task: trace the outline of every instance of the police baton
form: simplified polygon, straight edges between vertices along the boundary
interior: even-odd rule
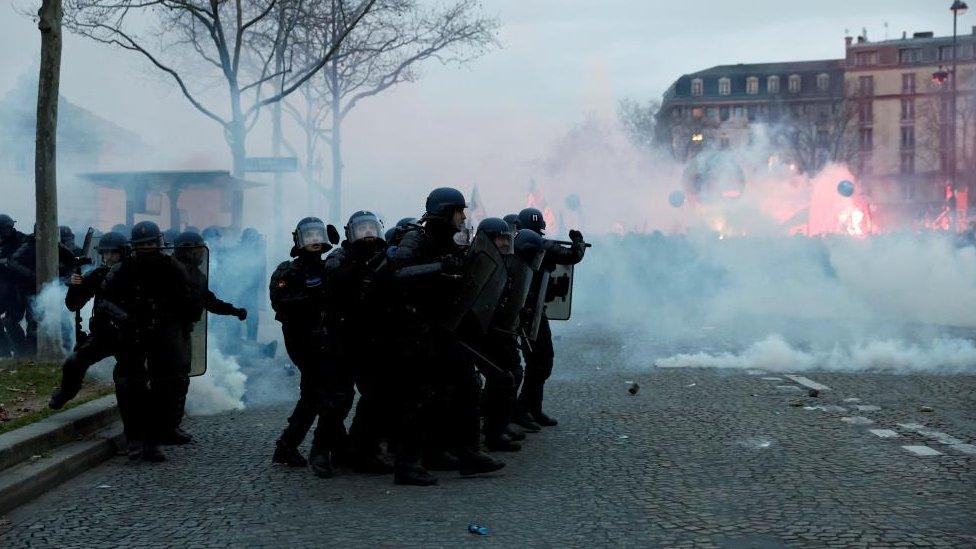
[[[577,244],[576,242],[559,240],[551,240],[551,242],[562,245],[573,245]],[[580,243],[584,248],[588,248],[593,247],[591,243],[582,242]]]

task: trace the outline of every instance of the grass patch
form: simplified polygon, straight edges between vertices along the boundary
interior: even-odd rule
[[[37,421],[59,412],[48,408],[47,403],[51,395],[59,385],[61,372],[60,364],[0,359],[0,434]],[[69,409],[94,399],[113,393],[115,387],[110,383],[88,378],[81,391],[64,409]]]

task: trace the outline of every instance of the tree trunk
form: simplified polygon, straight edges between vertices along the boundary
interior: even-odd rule
[[[62,11],[61,0],[44,0],[38,12],[38,26],[41,33],[41,55],[36,122],[35,179],[36,191],[36,268],[38,293],[47,284],[55,280],[58,274],[58,239],[56,161],[57,122],[59,91],[59,79],[62,42],[61,31]],[[62,356],[60,330],[40,330],[38,334],[38,352],[40,360],[56,360]]]
[[[282,243],[282,228],[283,220],[282,216],[283,202],[282,173],[276,171],[273,175],[273,217],[272,242],[276,249],[281,247]],[[282,110],[281,101],[274,103],[272,115],[272,152],[274,157],[279,157],[281,153],[282,143]]]
[[[236,178],[245,178],[246,140],[246,132],[245,122],[241,107],[240,92],[235,82],[231,82],[231,97],[232,117],[231,122],[227,130],[227,135],[233,158],[233,168],[232,175]],[[232,226],[238,230],[242,228],[243,214],[243,189],[230,191]]]
[[[341,122],[338,101],[333,101],[332,131],[331,140],[332,170],[332,182],[330,208],[330,220],[335,223],[341,222],[342,173],[343,171],[341,147]]]

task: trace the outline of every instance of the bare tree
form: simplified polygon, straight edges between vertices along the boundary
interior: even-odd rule
[[[657,140],[657,115],[660,108],[660,103],[652,100],[644,104],[631,99],[624,99],[619,102],[617,112],[618,118],[625,132],[633,145],[643,150],[650,150],[655,144]]]
[[[446,7],[425,7],[415,0],[378,0],[375,6],[343,41],[339,40],[342,29],[350,27],[347,21],[350,10],[343,6],[349,0],[331,0],[320,3],[321,14],[315,19],[320,24],[303,29],[312,35],[301,41],[314,49],[323,47],[336,48],[337,54],[328,61],[322,73],[313,80],[312,89],[301,97],[307,102],[304,108],[293,105],[286,107],[305,132],[315,134],[306,138],[307,151],[322,141],[330,146],[332,163],[332,183],[329,193],[330,216],[335,220],[340,217],[343,177],[342,144],[342,125],[349,113],[365,99],[377,95],[402,82],[418,80],[420,64],[434,59],[444,64],[461,64],[479,56],[496,44],[495,35],[498,21],[480,15],[480,4],[475,0],[459,0]],[[311,178],[316,156],[306,153],[304,173]]]
[[[839,97],[813,103],[782,105],[783,118],[773,131],[774,141],[784,148],[800,173],[815,173],[829,162],[847,163],[853,160],[858,153],[856,132],[852,131],[858,115],[859,104],[856,97],[848,99]]]
[[[315,0],[66,0],[67,25],[70,29],[100,42],[117,46],[140,54],[174,80],[187,100],[201,113],[221,126],[233,157],[233,175],[243,177],[246,154],[246,138],[263,107],[277,102],[295,91],[322,69],[335,54],[342,42],[371,9],[377,0],[360,0],[339,6],[335,13],[338,24],[334,39],[327,48],[309,52],[308,62],[293,69],[275,61],[283,62],[282,49],[287,47],[287,35],[320,3]],[[207,82],[222,79],[227,89],[227,105],[222,109],[205,104],[200,95]],[[290,74],[287,85],[278,88],[267,97],[262,97],[263,85],[280,77],[286,71]],[[185,62],[187,53],[205,70],[196,86],[190,77],[195,71]],[[234,225],[240,225],[242,195],[235,194]],[[153,21],[154,28],[146,34],[138,30],[146,20]],[[244,57],[253,56],[252,62],[246,62]]]
[[[56,157],[56,145],[62,39],[62,6],[60,0],[44,0],[38,12],[38,25],[41,35],[41,58],[39,75],[36,123],[35,176],[36,194],[36,266],[37,292],[41,291],[43,286],[55,280],[58,275],[58,239]],[[42,360],[52,360],[61,355],[60,330],[41,330],[38,336],[38,353]]]
[[[942,92],[916,99],[913,104],[915,142],[914,147],[918,165],[933,167],[943,181],[950,181],[949,164],[951,156],[949,152],[950,142],[949,108],[950,96],[947,89]],[[963,69],[958,71],[961,85],[957,98],[956,119],[956,134],[957,187],[967,187],[970,204],[976,204],[976,131],[976,90],[976,70],[967,70]]]

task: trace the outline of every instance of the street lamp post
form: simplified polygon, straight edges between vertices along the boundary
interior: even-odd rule
[[[958,16],[964,14],[969,7],[963,0],[955,0],[949,8],[953,13],[953,30],[951,80],[950,117],[949,161],[949,174],[953,192],[956,190],[957,176],[957,159],[956,155],[957,127],[957,53],[957,26]],[[972,189],[968,189],[968,199],[972,201]]]

